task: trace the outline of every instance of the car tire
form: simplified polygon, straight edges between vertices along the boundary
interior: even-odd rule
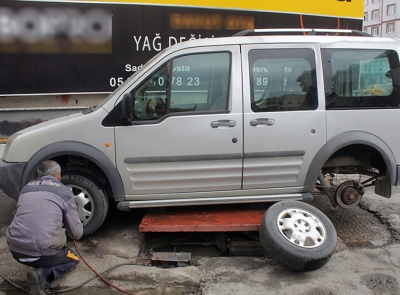
[[[103,223],[107,215],[109,207],[109,200],[102,185],[94,178],[89,175],[85,175],[80,172],[69,171],[61,176],[61,182],[68,187],[70,187],[75,197],[78,211],[78,215],[82,222],[83,226],[83,235],[89,235],[96,231]]]
[[[262,245],[270,257],[274,259],[281,265],[295,271],[312,271],[320,268],[328,262],[335,250],[337,242],[337,233],[331,221],[318,209],[306,203],[297,201],[281,201],[269,207],[261,222],[259,232]]]

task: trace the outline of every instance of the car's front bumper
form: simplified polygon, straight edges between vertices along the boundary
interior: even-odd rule
[[[21,177],[26,163],[8,163],[0,159],[0,189],[4,191],[6,195],[16,200],[17,200],[21,189],[20,185],[21,181]]]

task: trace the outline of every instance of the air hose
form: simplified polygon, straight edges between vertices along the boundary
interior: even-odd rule
[[[111,287],[125,294],[131,295],[135,295],[133,294],[121,289],[110,282],[106,279],[91,266],[85,259],[80,252],[78,248],[75,240],[73,240],[74,245],[77,252],[79,256],[80,256],[82,260],[91,271],[104,282]],[[135,265],[132,263],[125,263],[127,264],[121,264],[117,266],[128,265]]]

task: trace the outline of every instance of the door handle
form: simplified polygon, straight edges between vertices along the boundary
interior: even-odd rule
[[[235,127],[236,125],[236,121],[232,120],[220,120],[216,121],[212,121],[210,125],[211,125],[212,128],[225,127]]]
[[[250,125],[253,126],[264,125],[271,126],[275,124],[275,120],[274,119],[266,118],[258,118],[250,121]]]

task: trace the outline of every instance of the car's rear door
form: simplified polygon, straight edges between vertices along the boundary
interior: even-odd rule
[[[319,59],[320,53],[319,46],[314,44],[285,44],[280,45],[248,45],[242,47],[244,76],[243,81],[244,103],[244,156],[243,189],[250,189],[272,188],[282,192],[294,192],[302,191],[308,169],[313,158],[316,153],[326,141],[326,123],[323,100],[319,99],[321,92],[317,85],[317,79],[321,80],[321,65],[315,61]]]

